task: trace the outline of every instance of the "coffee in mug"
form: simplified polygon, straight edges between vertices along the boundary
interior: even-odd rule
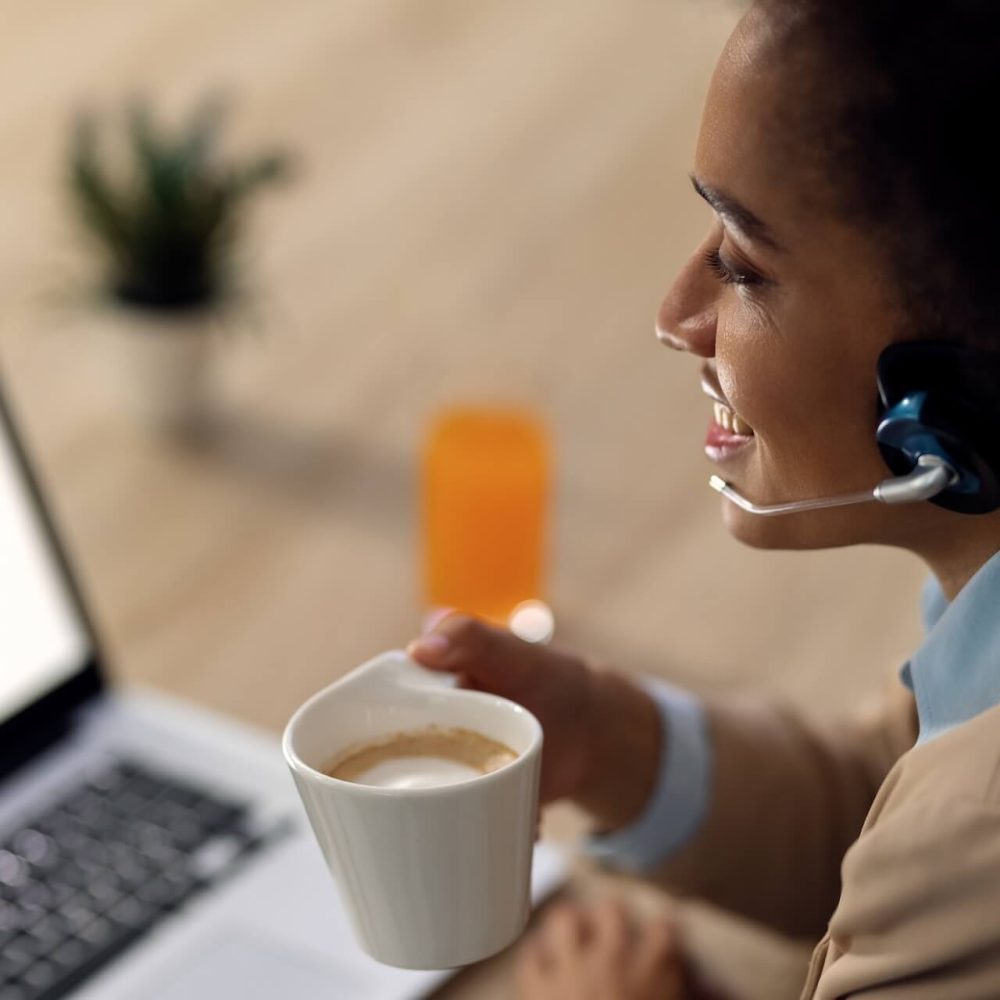
[[[324,770],[330,777],[361,784],[398,789],[428,787],[451,784],[493,772],[517,759],[517,753],[505,744],[470,729],[458,727],[428,726],[415,730],[392,734],[354,746],[340,753]]]

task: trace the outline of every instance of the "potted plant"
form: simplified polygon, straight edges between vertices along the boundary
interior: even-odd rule
[[[133,102],[126,116],[121,162],[112,162],[99,142],[99,127],[94,115],[81,116],[76,123],[70,155],[70,194],[79,219],[97,251],[99,299],[111,307],[113,348],[111,362],[119,369],[118,381],[139,409],[159,426],[171,430],[192,430],[205,414],[209,333],[239,297],[235,264],[247,198],[257,189],[286,175],[288,162],[283,154],[271,153],[240,164],[220,162],[216,152],[224,108],[216,99],[204,102],[173,135],[156,124],[146,102]]]

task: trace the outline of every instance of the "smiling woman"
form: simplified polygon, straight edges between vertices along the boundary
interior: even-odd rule
[[[993,0],[941,3],[886,0],[758,0],[739,23],[719,61],[706,102],[691,180],[713,213],[707,233],[674,280],[657,315],[657,335],[665,345],[700,357],[702,387],[714,406],[705,451],[746,503],[721,500],[724,523],[736,538],[759,548],[812,549],[868,543],[905,548],[931,569],[922,606],[928,634],[877,711],[829,730],[765,700],[700,699],[652,681],[639,685],[554,650],[529,649],[508,635],[456,614],[439,623],[434,647],[416,643],[412,655],[531,707],[545,727],[544,797],[571,797],[593,815],[601,832],[587,843],[593,855],[797,935],[819,937],[802,1000],[931,1000],[1000,997],[1000,666],[1000,314],[990,242],[1000,214],[1000,156],[978,138],[1000,102],[1000,9]],[[622,914],[563,907],[523,950],[521,983],[523,1000],[676,1000],[704,995],[684,973],[678,942],[663,926],[629,931]],[[932,485],[902,504],[856,502],[761,518],[755,508],[839,495],[870,501],[875,483],[926,471]],[[899,499],[899,480],[881,498]]]
[[[875,377],[878,357],[893,342],[932,339],[984,344],[990,312],[997,309],[989,281],[969,282],[982,267],[983,218],[969,216],[959,145],[952,141],[946,163],[936,125],[955,137],[957,118],[973,134],[969,120],[987,99],[982,88],[984,69],[956,66],[948,80],[926,83],[942,16],[928,13],[926,26],[907,8],[911,32],[902,55],[885,29],[898,4],[869,3],[850,16],[804,0],[767,0],[749,11],[721,57],[707,101],[695,162],[694,187],[715,212],[711,229],[664,299],[657,325],[661,341],[706,358],[719,392],[711,395],[755,435],[720,449],[720,434],[709,429],[709,455],[738,490],[762,505],[869,490],[887,474],[874,432],[881,415]],[[742,541],[761,548],[815,548],[864,543],[893,544],[921,555],[952,597],[995,550],[1000,533],[995,517],[973,522],[926,503],[903,510],[874,505],[764,521],[728,503],[722,507],[728,528]],[[954,111],[944,115],[941,100],[922,100],[931,89],[951,92]],[[969,171],[982,175],[981,150],[968,149]],[[969,259],[961,282],[954,262]],[[916,49],[915,35],[924,38],[925,52]],[[952,31],[970,28],[956,19]]]

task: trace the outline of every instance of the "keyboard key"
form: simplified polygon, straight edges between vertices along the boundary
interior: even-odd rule
[[[6,849],[0,849],[0,885],[13,889],[17,889],[28,881],[29,871],[27,862],[21,857]]]
[[[117,935],[116,927],[106,917],[97,917],[80,929],[77,935],[79,939],[89,946],[96,949],[105,947],[110,942],[114,940]]]
[[[182,851],[188,850],[205,839],[206,831],[196,820],[182,813],[180,813],[166,819],[163,826],[169,835],[171,843]]]
[[[209,797],[192,788],[179,785],[174,782],[164,787],[163,800],[180,807],[196,811],[203,807],[205,803],[211,801]]]
[[[4,934],[11,933],[21,927],[21,915],[19,907],[12,903],[5,900],[0,900],[0,942],[2,942]]]
[[[101,912],[116,904],[125,895],[118,881],[111,872],[105,871],[87,883],[83,891],[89,897],[91,906],[94,912]]]
[[[89,956],[91,950],[86,942],[78,938],[67,938],[51,952],[51,960],[57,965],[67,969],[74,969],[83,963]]]
[[[157,911],[155,907],[134,897],[126,897],[118,902],[106,912],[107,918],[122,926],[135,929],[143,928],[155,918]]]
[[[80,822],[74,817],[68,814],[57,814],[50,819],[37,825],[57,844],[60,856],[75,855],[90,838]]]
[[[37,868],[45,868],[52,864],[58,855],[58,851],[54,842],[49,836],[37,830],[29,828],[19,831],[13,838],[10,845],[12,852],[20,856],[30,865]]]
[[[174,866],[184,859],[185,855],[167,841],[148,848],[141,856],[143,860],[156,869],[165,870]]]
[[[54,986],[61,977],[61,971],[56,964],[46,959],[41,959],[33,964],[23,975],[23,982],[30,988],[40,993]]]
[[[144,820],[137,820],[130,825],[124,836],[126,843],[133,845],[138,853],[145,853],[160,846],[172,846],[173,838],[165,823],[155,823]]]
[[[76,895],[77,889],[64,883],[49,882],[48,886],[52,895],[52,910],[59,910],[69,902]]]
[[[50,914],[33,924],[25,933],[26,939],[31,942],[36,954],[40,956],[45,955],[57,946],[65,937],[65,925],[58,915]]]
[[[83,840],[79,845],[78,849],[74,853],[83,866],[106,869],[111,863],[111,854],[110,845],[95,836]],[[102,835],[107,836],[106,823],[102,828]]]
[[[25,884],[18,893],[17,902],[22,909],[49,910],[54,907],[55,898],[51,885],[33,878]]]
[[[74,934],[92,921],[99,914],[100,910],[94,906],[94,900],[83,892],[76,896],[58,912],[69,934]]]
[[[18,935],[14,940],[8,943],[0,956],[0,974],[10,980],[17,980],[30,965],[35,961],[36,955],[32,948],[22,935]]]
[[[151,906],[159,908],[173,908],[187,898],[198,885],[198,881],[189,869],[179,869],[162,873],[138,888],[135,893],[136,898]]]
[[[109,869],[126,891],[133,891],[148,880],[156,869],[143,863],[141,857],[125,858],[117,863],[111,865]]]
[[[55,868],[50,875],[49,884],[65,887],[61,890],[65,893],[67,889],[75,893],[87,884],[87,874],[80,864],[68,858]]]
[[[164,796],[169,791],[169,784],[162,779],[155,777],[148,773],[139,772],[128,779],[126,791],[133,796],[137,796],[147,801],[157,800]]]

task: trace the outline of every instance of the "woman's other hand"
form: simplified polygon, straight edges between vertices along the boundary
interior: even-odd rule
[[[683,952],[677,931],[667,917],[658,917],[642,924],[631,921],[622,906],[614,900],[606,900],[591,909],[565,902],[554,906],[536,929],[527,935],[516,958],[517,1000],[731,1000],[700,979]]]
[[[527,936],[518,955],[516,976],[518,1000],[692,1000],[695,995],[687,993],[685,971],[674,927],[661,917],[640,926],[632,925],[621,905],[612,901],[606,901],[591,910],[569,904],[559,904],[552,909],[538,928]]]

